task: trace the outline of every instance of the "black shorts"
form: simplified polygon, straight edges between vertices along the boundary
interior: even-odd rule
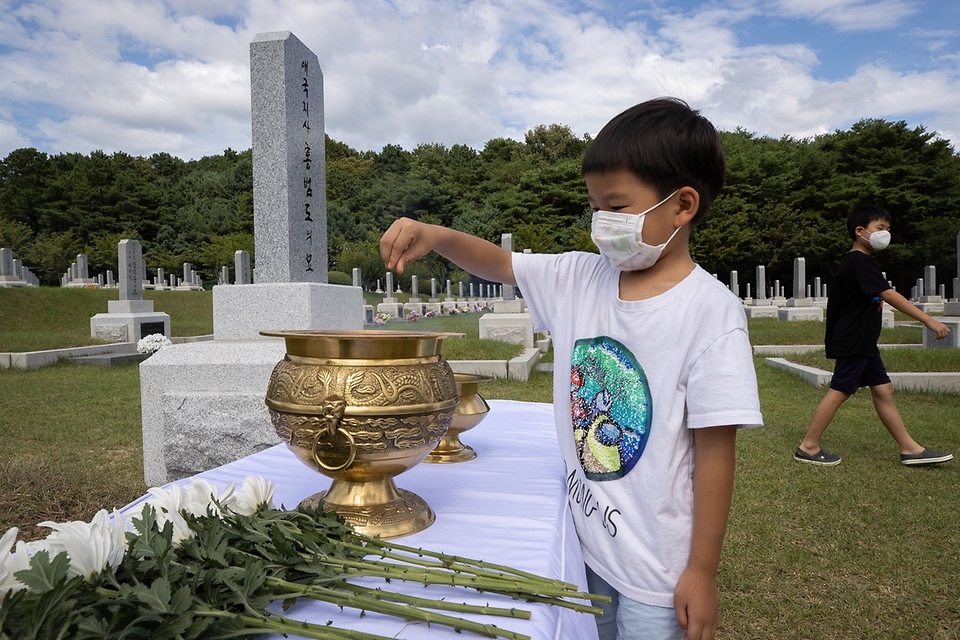
[[[837,356],[833,375],[830,384],[830,388],[853,396],[859,387],[880,385],[890,383],[889,379],[880,355],[866,356]]]

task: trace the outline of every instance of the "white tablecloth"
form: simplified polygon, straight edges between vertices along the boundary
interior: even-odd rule
[[[426,530],[397,540],[401,544],[495,562],[576,584],[586,591],[582,557],[567,503],[564,467],[557,444],[551,404],[490,400],[491,412],[477,427],[462,434],[460,439],[474,448],[479,456],[470,462],[451,464],[421,464],[395,478],[397,485],[424,498],[436,514],[436,522]],[[530,621],[478,615],[472,618],[539,639],[594,640],[597,636],[594,617],[555,607],[515,601],[504,597],[445,587],[403,584],[393,581],[388,588],[428,597],[504,607],[516,606],[533,612]],[[304,498],[328,487],[330,480],[306,467],[282,444],[259,453],[198,475],[221,488],[233,479],[238,487],[245,476],[260,475],[276,483],[275,504],[293,508]],[[294,619],[305,619],[322,624],[332,621],[335,626],[402,639],[465,639],[473,634],[458,634],[446,627],[412,623],[368,612],[362,619],[356,611],[304,599],[284,614]]]

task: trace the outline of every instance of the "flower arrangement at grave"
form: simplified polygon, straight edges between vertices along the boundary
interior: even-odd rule
[[[571,600],[607,600],[578,590],[576,586],[491,563],[407,547],[362,535],[320,506],[284,511],[272,507],[274,484],[259,477],[247,477],[238,491],[232,482],[223,490],[199,478],[188,485],[149,489],[149,497],[126,513],[99,511],[90,522],[40,523],[53,531],[46,539],[27,543],[17,540],[18,528],[11,528],[0,539],[0,638],[43,637],[189,639],[207,637],[227,638],[269,633],[312,638],[384,640],[379,636],[296,620],[284,615],[298,598],[321,600],[346,608],[446,626],[490,637],[525,638],[496,625],[463,619],[453,614],[464,613],[528,619],[531,613],[523,609],[480,606],[406,595],[352,583],[351,578],[364,577],[461,587],[596,614],[600,609]]]
[[[138,341],[136,349],[138,353],[150,355],[160,350],[162,347],[172,345],[172,342],[164,334],[156,333],[144,337]]]
[[[431,318],[436,317],[437,313],[433,310],[429,310],[423,315],[427,318]]]
[[[374,324],[381,325],[385,324],[392,318],[391,314],[384,312],[379,312],[375,314],[373,320]]]
[[[413,310],[408,313],[407,318],[409,322],[415,322],[419,321],[420,317],[420,313],[414,310]]]
[[[454,307],[455,308],[450,308],[448,312],[449,315],[455,315],[458,313],[458,309]]]
[[[468,313],[471,311],[470,307],[468,306],[462,306],[458,309],[461,314]]]

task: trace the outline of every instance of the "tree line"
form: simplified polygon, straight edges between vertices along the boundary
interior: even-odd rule
[[[791,282],[793,258],[806,257],[808,281],[819,275],[826,283],[851,243],[845,229],[845,214],[860,201],[884,206],[893,216],[893,245],[876,256],[896,288],[907,293],[927,264],[937,266],[939,282],[948,284],[957,273],[956,240],[960,225],[960,159],[948,141],[922,127],[869,118],[845,130],[806,139],[761,137],[742,129],[721,133],[728,160],[727,183],[709,215],[692,234],[691,251],[696,261],[727,283],[730,271],[738,270],[740,283],[753,282],[755,266],[765,265],[769,281]],[[148,269],[178,273],[183,262],[190,262],[206,282],[216,282],[222,264],[232,266],[236,249],[253,250],[252,160],[250,150],[184,161],[165,153],[139,158],[121,152],[49,155],[32,148],[14,150],[0,162],[0,246],[10,247],[46,284],[55,284],[78,253],[86,253],[92,273],[116,268],[118,241],[124,237],[141,240]],[[520,141],[502,138],[489,140],[480,151],[464,145],[421,144],[411,151],[389,144],[379,152],[360,151],[326,137],[329,266],[332,282],[359,266],[370,287],[384,274],[377,244],[380,234],[398,217],[405,216],[462,230],[498,243],[503,232],[514,234],[514,249],[539,251],[594,250],[589,234],[591,216],[579,165],[591,137],[575,135],[567,125],[538,125]],[[411,275],[457,280],[468,277],[439,256],[431,255],[409,269],[399,281],[406,291]]]

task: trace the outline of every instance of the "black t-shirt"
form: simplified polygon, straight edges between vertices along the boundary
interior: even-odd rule
[[[874,260],[868,255],[859,251],[851,251],[846,255],[835,274],[828,299],[825,342],[826,356],[830,358],[854,355],[870,356],[879,354],[877,344],[882,324],[882,299],[878,296],[882,292],[891,288]]]

